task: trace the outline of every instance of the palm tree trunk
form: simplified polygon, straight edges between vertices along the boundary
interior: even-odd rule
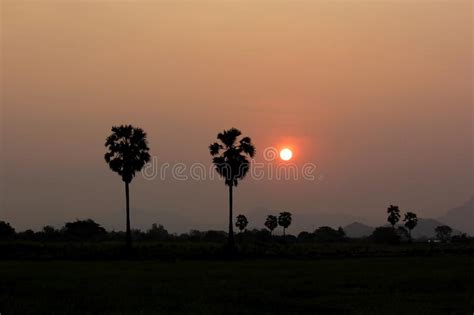
[[[229,223],[228,242],[229,248],[234,248],[234,244],[235,244],[234,240],[233,225],[233,186],[231,185],[229,185]]]
[[[126,245],[127,249],[130,249],[132,245],[131,233],[130,222],[130,209],[129,190],[129,183],[127,182],[125,183],[126,201]]]
[[[283,235],[285,238],[285,227],[283,227]]]

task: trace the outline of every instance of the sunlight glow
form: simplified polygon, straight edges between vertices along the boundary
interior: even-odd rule
[[[289,161],[293,156],[293,154],[291,150],[287,148],[280,150],[280,158],[285,161]]]

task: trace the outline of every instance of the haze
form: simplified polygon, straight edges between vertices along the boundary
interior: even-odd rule
[[[311,162],[317,165],[316,180],[244,180],[235,191],[235,212],[249,215],[250,227],[262,227],[263,222],[252,222],[252,213],[292,211],[296,223],[299,215],[311,215],[317,227],[324,217],[335,216],[348,223],[356,217],[362,222],[384,224],[386,206],[397,203],[401,209],[414,211],[421,217],[440,217],[448,209],[461,204],[473,194],[473,100],[472,1],[156,1],[37,1],[5,0],[1,2],[2,104],[1,195],[0,220],[8,221],[19,230],[30,228],[37,230],[47,224],[59,226],[69,220],[92,218],[107,227],[122,230],[124,226],[124,189],[120,178],[109,170],[103,158],[105,138],[113,125],[129,123],[143,128],[148,134],[152,154],[162,163],[211,163],[207,147],[224,128],[236,127],[252,138],[258,150],[256,161],[262,161],[264,148],[289,144],[296,148],[294,163],[298,166]],[[140,175],[132,182],[132,226],[145,229],[157,221],[173,232],[210,228],[226,229],[227,191],[221,180],[181,181],[170,178],[146,180]]]

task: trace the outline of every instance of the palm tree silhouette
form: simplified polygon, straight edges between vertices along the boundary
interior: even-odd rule
[[[232,220],[233,222],[233,187],[238,185],[238,182],[245,177],[250,167],[250,158],[253,158],[255,154],[255,148],[249,137],[242,137],[239,141],[238,139],[242,132],[235,128],[231,128],[220,133],[217,136],[218,141],[210,145],[209,148],[215,168],[219,175],[225,179],[225,185],[229,187],[229,223],[228,244],[230,249],[234,249],[235,245]]]
[[[387,210],[388,216],[387,221],[391,224],[393,229],[394,229],[395,224],[399,221],[400,217],[400,211],[398,206],[390,205],[390,206]]]
[[[286,233],[285,233],[287,228],[291,225],[292,219],[292,214],[289,212],[281,212],[278,218],[278,224],[283,227],[283,235],[285,238]]]
[[[276,216],[272,215],[268,215],[266,220],[264,224],[270,231],[270,232],[272,236],[273,231],[278,225],[278,219]]]
[[[246,228],[248,224],[248,220],[245,215],[244,215],[241,214],[236,217],[236,221],[235,226],[240,229],[240,234]]]
[[[409,233],[409,238],[410,242],[412,241],[412,237],[411,233],[414,228],[416,227],[418,220],[417,216],[415,213],[411,212],[407,212],[406,214],[405,212],[405,216],[403,221],[405,222],[405,227],[408,229]]]
[[[107,137],[105,144],[107,151],[104,157],[111,170],[119,174],[125,184],[126,202],[126,246],[129,250],[131,247],[130,206],[129,193],[129,185],[133,179],[136,172],[140,171],[143,167],[150,159],[149,149],[146,137],[146,133],[140,128],[136,128],[130,125],[112,126],[112,134]]]

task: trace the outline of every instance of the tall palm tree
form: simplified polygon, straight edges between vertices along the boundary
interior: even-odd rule
[[[276,216],[272,215],[268,215],[266,220],[264,224],[270,231],[271,235],[272,235],[274,229],[277,228],[278,224],[278,219]]]
[[[126,204],[126,247],[130,249],[131,247],[130,208],[129,189],[129,185],[133,179],[137,171],[138,173],[150,159],[149,149],[146,137],[146,133],[140,128],[136,128],[130,125],[112,126],[112,134],[107,137],[105,144],[107,151],[104,157],[111,170],[119,174],[125,184]]]
[[[256,150],[249,137],[243,137],[239,139],[242,132],[235,128],[231,128],[220,133],[217,136],[218,141],[210,145],[209,148],[215,168],[219,175],[225,179],[225,184],[229,189],[229,223],[228,244],[230,249],[234,248],[235,244],[233,230],[233,187],[238,185],[238,182],[246,176],[250,167],[250,158],[253,158]]]
[[[248,220],[245,215],[244,215],[241,214],[236,217],[236,221],[235,226],[240,229],[240,234],[246,228],[248,224]]]
[[[405,222],[405,227],[408,229],[409,233],[409,238],[410,242],[412,241],[412,237],[411,233],[414,228],[416,227],[418,220],[417,216],[415,213],[411,212],[407,212],[406,214],[405,212],[405,216],[403,221]]]
[[[390,205],[390,206],[387,210],[388,216],[387,221],[391,224],[393,229],[395,229],[394,227],[397,222],[399,221],[400,217],[400,211],[398,206]]]
[[[278,224],[283,227],[283,235],[285,238],[286,233],[285,233],[287,228],[291,225],[292,221],[292,214],[289,212],[284,211],[286,212],[281,212],[278,218]]]

